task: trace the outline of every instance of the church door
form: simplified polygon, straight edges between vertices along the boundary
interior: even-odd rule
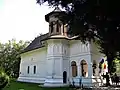
[[[65,70],[63,73],[63,83],[67,83],[67,72]]]

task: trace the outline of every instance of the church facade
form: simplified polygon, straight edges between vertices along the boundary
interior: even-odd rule
[[[71,37],[67,35],[67,24],[61,23],[63,22],[59,19],[59,15],[66,15],[64,11],[62,11],[58,8],[55,9],[55,10],[46,15],[45,16],[46,21],[49,23],[49,33],[42,35],[34,39],[28,46],[21,55],[20,72],[18,79],[18,81],[27,82],[39,83],[43,83],[44,86],[60,86],[67,85],[73,82],[76,84],[74,85],[79,85],[79,81],[81,77],[81,83],[84,85],[89,85],[89,86],[93,85],[94,82],[97,82],[93,79],[91,78],[95,77],[99,77],[100,75],[98,66],[100,61],[104,56],[100,53],[99,52],[97,46],[92,42],[90,42],[82,43],[80,40],[76,39],[78,37],[76,36]]]

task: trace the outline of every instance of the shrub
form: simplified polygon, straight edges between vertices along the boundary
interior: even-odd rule
[[[6,86],[9,82],[9,77],[4,71],[1,67],[0,70],[0,90]]]

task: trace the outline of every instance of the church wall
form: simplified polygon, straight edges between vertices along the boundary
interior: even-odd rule
[[[96,66],[95,72],[95,76],[98,76],[99,74],[99,63],[102,58],[102,56],[100,56],[100,55],[96,53],[97,54],[93,53],[91,55],[92,61],[92,65],[95,64],[96,64],[97,68]]]
[[[81,54],[86,54],[90,52],[89,43],[84,44],[79,40],[71,40],[70,43],[70,56],[75,56]]]
[[[76,62],[80,64],[81,60],[86,60],[86,61],[89,65],[91,62],[91,57],[90,48],[90,44],[88,43],[89,44],[84,44],[79,40],[72,40],[74,41],[70,41],[70,61],[75,60]]]
[[[67,73],[67,78],[68,80],[70,73],[69,75],[70,70],[69,72],[70,68],[69,65],[70,61],[68,59],[64,59],[63,62],[63,70],[62,75],[65,70]]]
[[[88,67],[88,76],[90,76],[91,75],[92,71],[89,72],[89,69],[91,69],[91,54],[88,54],[88,55],[79,55],[74,57],[70,57],[70,62],[75,61],[77,63],[77,66],[81,66],[81,61],[84,60],[87,62],[88,66],[90,66]],[[79,74],[77,74],[81,76],[81,70],[79,71]],[[71,67],[71,66],[70,66]],[[90,67],[90,68],[89,68]]]
[[[58,39],[54,40],[56,39],[52,39],[47,41],[49,43],[48,46],[47,62],[48,64],[47,63],[48,66],[46,67],[50,69],[46,72],[49,73],[48,77],[49,75],[50,77],[50,73],[55,73],[55,75],[53,76],[57,77],[61,77],[61,79],[63,75],[63,71],[67,71],[67,75],[69,75],[69,65],[68,52],[69,54],[68,47],[68,41],[63,39]],[[52,64],[52,68],[51,66]]]
[[[44,79],[46,75],[46,57],[47,51],[46,53],[46,48],[44,48],[46,47],[42,48],[31,51],[21,54],[21,60],[20,67],[20,71],[21,75],[20,73],[19,77],[26,77],[26,79],[29,78],[29,79],[36,78],[43,78]],[[36,66],[36,73],[34,73],[34,66]],[[28,70],[28,65],[29,67],[29,73],[27,72]]]
[[[72,80],[74,80],[76,85],[80,84],[79,83],[79,79],[82,75],[81,66],[81,61],[84,60],[86,61],[87,65],[86,69],[87,69],[88,72],[86,72],[87,76],[88,77],[82,77],[83,80],[82,81],[83,84],[89,84],[93,81],[89,78],[92,78],[92,67],[91,63],[92,65],[91,61],[92,57],[91,56],[90,49],[91,51],[90,47],[90,43],[83,44],[80,40],[73,40],[71,41],[70,42],[70,63],[69,68],[70,66],[70,77],[74,79]],[[74,61],[75,61],[77,65],[77,76],[76,77],[72,77],[72,69],[71,62]]]
[[[100,51],[99,48],[95,43],[91,42],[91,52],[92,60],[92,64],[95,63],[96,63],[97,67],[95,70],[95,73],[97,74],[94,74],[98,76],[99,74],[99,70],[98,66],[100,61],[101,61],[104,56],[105,55],[99,52]]]
[[[69,58],[70,52],[69,45],[70,47],[69,42],[68,40],[62,40],[62,47],[63,59],[62,66],[63,64],[62,75],[63,77],[63,73],[64,71],[67,72],[67,81],[69,77],[69,72],[70,68],[69,65],[70,61]]]
[[[76,56],[72,56],[70,57],[70,64],[72,61],[75,61],[77,63],[77,76],[76,77],[72,77],[72,66],[70,65],[70,81],[72,82],[74,80],[74,81],[76,85],[79,85],[79,79],[82,76],[82,84],[86,85],[87,83],[88,85],[92,83],[92,79],[91,78],[92,78],[92,73],[94,73],[92,72],[92,64],[91,64],[91,54],[87,54],[87,55],[76,55]],[[87,68],[86,69],[87,69],[86,75],[87,75],[87,77],[84,77],[82,76],[81,63],[82,60],[85,60],[87,64]],[[72,80],[72,79],[74,79]]]

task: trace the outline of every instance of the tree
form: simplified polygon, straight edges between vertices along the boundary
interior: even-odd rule
[[[9,82],[9,76],[5,73],[4,69],[0,67],[0,90],[6,86]]]
[[[28,42],[26,42],[22,41],[22,40],[17,43],[16,40],[12,39],[14,40],[9,41],[8,43],[2,44],[0,42],[0,65],[3,69],[4,67],[4,69],[7,75],[8,74],[10,76],[15,77],[13,78],[17,78],[19,74],[19,67],[20,61],[21,57],[20,59],[20,54],[23,50],[28,44]]]
[[[120,40],[117,38],[120,38],[120,14],[118,13],[120,9],[120,4],[119,0],[114,0],[116,1],[110,0],[37,0],[37,3],[41,5],[42,4],[46,2],[48,2],[49,6],[54,6],[59,5],[65,8],[66,12],[68,15],[65,22],[68,23],[70,31],[69,33],[71,33],[75,35],[78,35],[82,41],[91,40],[95,40],[100,47],[100,52],[104,53],[107,56],[109,73],[111,72],[112,61],[119,56],[120,56],[119,51],[120,53]]]

